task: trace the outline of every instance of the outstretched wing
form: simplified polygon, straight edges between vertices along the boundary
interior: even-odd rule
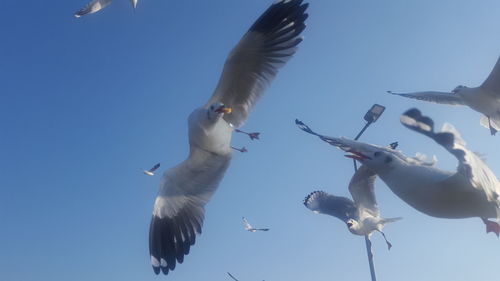
[[[484,191],[489,201],[495,201],[500,194],[500,184],[495,175],[477,154],[467,149],[465,141],[461,137],[457,130],[451,124],[445,123],[442,128],[441,132],[434,133],[434,123],[429,117],[423,116],[418,109],[411,109],[404,113],[401,118],[402,124],[413,130],[428,136],[435,140],[437,143],[441,145],[458,159],[459,163],[457,169],[457,173],[450,178],[451,181],[456,177],[464,177],[470,180],[472,186],[477,189]]]
[[[305,12],[309,4],[302,4],[302,0],[280,0],[271,5],[254,23],[229,55],[225,63],[221,77],[214,93],[206,105],[208,107],[218,101],[233,109],[232,114],[224,115],[224,119],[236,127],[241,126],[246,119],[249,112],[277,73],[278,69],[286,63],[296,51],[296,46],[303,40],[299,35],[305,28],[304,22],[308,16]]]
[[[430,102],[442,104],[453,105],[463,105],[465,104],[460,97],[453,93],[449,92],[444,92],[430,91],[424,92],[402,93],[395,93],[391,91],[386,91],[391,94],[409,98]]]
[[[111,4],[112,0],[93,0],[90,2],[84,7],[78,11],[73,15],[76,17],[80,17],[87,14],[91,14],[96,12],[104,8],[110,4]]]
[[[354,200],[355,205],[358,207],[360,217],[365,211],[375,217],[379,217],[379,211],[374,191],[374,183],[376,179],[376,174],[366,166],[362,165],[354,174],[350,182],[349,186],[349,190]]]
[[[241,218],[243,219],[243,223],[244,223],[245,230],[250,230],[254,228],[249,224],[249,223],[245,217]]]
[[[217,155],[192,147],[190,157],[179,165],[166,171],[163,175],[158,196],[155,201],[150,227],[149,242],[151,261],[155,273],[159,274],[160,270],[165,274],[174,269],[177,262],[182,263],[185,255],[189,253],[190,248],[195,242],[196,235],[201,234],[204,217],[204,207],[216,190],[230,162],[230,155]]]
[[[304,200],[304,205],[309,209],[314,212],[323,214],[327,214],[338,218],[346,223],[350,218],[357,219],[357,210],[355,206],[353,201],[345,197],[342,197],[331,195],[323,191],[314,191],[307,196]]]
[[[489,90],[490,93],[494,94],[498,97],[500,98],[500,56],[488,77],[483,83],[480,87],[484,89]]]

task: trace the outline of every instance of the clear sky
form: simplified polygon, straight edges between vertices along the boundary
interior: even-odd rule
[[[251,141],[244,135],[235,135],[232,144],[249,148],[246,154],[236,153],[225,177],[207,208],[203,232],[182,264],[166,277],[154,275],[149,263],[148,244],[149,221],[160,178],[145,176],[140,170],[161,161],[161,172],[187,157],[187,117],[191,110],[207,101],[216,84],[227,54],[257,17],[271,4],[271,0],[161,1],[140,0],[135,14],[127,0],[117,0],[101,12],[77,19],[72,16],[87,0],[56,1],[2,0],[0,22],[0,279],[8,281],[61,280],[83,281],[172,280],[180,281],[228,280],[227,270],[242,280],[283,280],[292,281],[369,280],[369,276],[363,237],[351,235],[344,224],[334,218],[312,213],[301,204],[304,196],[319,188],[337,195],[348,195],[347,185],[352,175],[352,162],[342,156],[342,152],[295,128],[294,121],[297,117],[326,135],[353,137],[364,124],[362,117],[374,102],[387,106],[386,112],[361,138],[368,142],[384,145],[397,140],[407,156],[420,152],[439,157],[438,167],[455,170],[456,159],[432,141],[401,126],[398,115],[415,105],[434,120],[438,128],[447,121],[455,125],[472,150],[484,153],[493,172],[500,172],[500,136],[491,137],[488,130],[479,125],[480,114],[467,108],[435,105],[391,96],[384,91],[450,90],[459,84],[477,86],[486,78],[500,54],[500,1],[412,0],[349,1],[311,0],[305,38],[297,53],[282,70],[250,116],[243,129],[262,132],[261,141]],[[405,217],[384,229],[394,248],[389,252],[379,234],[373,236],[378,279],[386,281],[456,280],[499,280],[500,240],[486,230],[480,219],[446,220],[423,215],[402,202],[380,181],[376,182],[376,192],[383,217]],[[244,232],[241,216],[257,226],[272,228],[268,233]]]

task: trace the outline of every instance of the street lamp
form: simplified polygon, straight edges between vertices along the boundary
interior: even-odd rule
[[[378,120],[378,119],[382,114],[386,108],[383,106],[378,104],[374,104],[365,114],[364,119],[367,123],[365,125],[355,138],[354,140],[358,140],[359,138],[369,126],[373,123]],[[368,258],[371,276],[371,281],[376,281],[376,277],[371,246],[371,242],[367,236],[365,236],[365,241]],[[355,172],[357,169],[357,164],[355,159],[353,159],[354,166]],[[397,145],[397,143],[393,143],[390,147],[394,147],[393,150]]]
[[[355,138],[354,140],[358,140],[359,138],[370,125],[378,120],[378,119],[382,114],[385,110],[384,106],[378,104],[374,104],[366,113],[364,116],[364,119],[367,123],[365,125]]]

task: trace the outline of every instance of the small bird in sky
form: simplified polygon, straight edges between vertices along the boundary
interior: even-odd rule
[[[348,229],[352,234],[370,237],[374,231],[380,232],[386,241],[389,251],[393,245],[387,239],[384,232],[381,231],[386,224],[402,219],[400,218],[381,218],[374,191],[374,185],[376,178],[376,174],[366,166],[362,165],[354,174],[349,184],[348,188],[353,200],[345,197],[331,195],[323,191],[315,191],[309,194],[304,200],[304,204],[307,208],[316,213],[327,214],[335,217],[346,223]]]
[[[480,124],[485,127],[490,129],[491,135],[495,135],[498,130],[500,130],[500,57],[496,63],[493,69],[486,80],[478,87],[470,88],[462,85],[458,86],[451,92],[440,92],[434,91],[407,93],[395,93],[389,90],[388,93],[414,99],[442,104],[455,105],[465,105],[485,115],[480,119]]]
[[[147,170],[143,170],[143,173],[149,176],[154,176],[154,172],[160,167],[160,163],[158,163],[154,165],[151,169]]]
[[[271,229],[267,228],[254,228],[248,221],[245,217],[242,217],[244,225],[245,230],[250,231],[248,232],[264,231],[268,231]]]
[[[91,14],[97,12],[111,4],[112,0],[93,0],[90,2],[84,7],[75,13],[74,16],[78,18],[84,15]],[[138,0],[130,0],[130,2],[134,10],[136,9],[137,3]]]

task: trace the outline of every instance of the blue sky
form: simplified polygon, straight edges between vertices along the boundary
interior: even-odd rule
[[[252,23],[272,2],[265,0],[243,1],[139,1],[135,14],[126,0],[117,0],[102,12],[77,19],[71,15],[87,1],[26,1],[4,0],[0,12],[0,210],[0,279],[14,281],[57,280],[228,280],[227,270],[242,280],[367,280],[369,276],[363,238],[349,234],[344,224],[331,217],[313,214],[302,205],[302,199],[313,190],[322,189],[337,195],[348,195],[347,184],[352,174],[352,164],[341,152],[298,130],[292,121],[297,117],[326,135],[353,137],[364,124],[362,117],[374,102],[387,106],[386,112],[361,138],[376,145],[397,141],[408,156],[420,152],[439,157],[438,167],[454,170],[457,161],[436,143],[399,125],[399,115],[414,105],[433,118],[438,126],[447,121],[455,125],[472,150],[484,153],[493,172],[500,171],[499,137],[489,137],[489,131],[479,125],[480,114],[467,108],[438,106],[391,96],[384,91],[450,90],[459,84],[477,86],[486,78],[500,54],[500,2],[494,1],[415,0],[411,1],[351,1],[311,0],[304,41],[295,57],[284,67],[248,119],[243,129],[262,132],[261,140],[251,142],[246,136],[234,135],[233,145],[248,147],[248,154],[236,154],[216,194],[208,205],[203,232],[182,265],[167,277],[155,277],[149,264],[147,241],[149,222],[160,176],[148,177],[139,171],[161,161],[162,171],[187,157],[187,117],[193,108],[205,104],[217,83],[226,55]],[[389,253],[380,235],[373,237],[378,280],[495,280],[498,276],[500,241],[492,234],[487,235],[480,219],[446,220],[424,216],[398,199],[381,181],[377,181],[376,191],[382,214],[387,217],[403,216],[403,220],[388,226],[385,232],[394,246]],[[244,232],[240,217],[244,216],[257,226],[272,228],[268,233]]]

